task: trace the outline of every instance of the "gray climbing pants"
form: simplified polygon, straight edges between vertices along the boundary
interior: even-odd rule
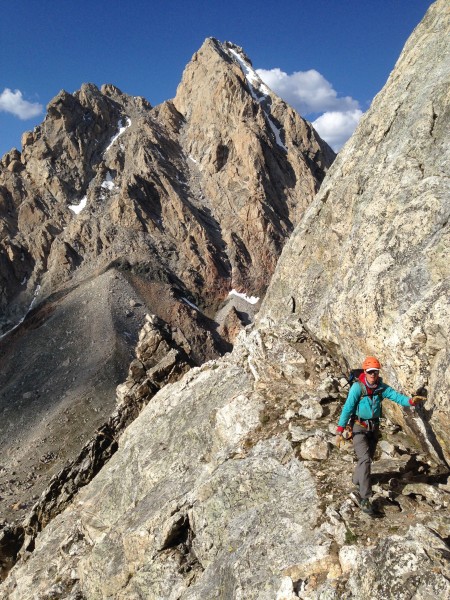
[[[371,478],[371,462],[374,456],[379,436],[379,430],[369,431],[356,423],[353,425],[353,445],[358,462],[353,475],[353,483],[359,487],[360,497],[363,499],[368,498],[372,495]]]

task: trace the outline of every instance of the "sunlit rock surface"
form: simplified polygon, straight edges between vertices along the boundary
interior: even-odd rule
[[[283,252],[262,311],[278,321],[294,310],[313,333],[340,353],[352,367],[359,367],[364,355],[377,355],[388,380],[408,394],[425,387],[429,395],[418,428],[409,423],[412,433],[427,438],[431,448],[442,461],[450,462],[449,418],[450,340],[450,187],[448,175],[450,148],[448,141],[450,65],[449,42],[450,8],[447,2],[435,2],[409,39],[385,87],[377,96],[352,137],[339,154],[320,192]]]

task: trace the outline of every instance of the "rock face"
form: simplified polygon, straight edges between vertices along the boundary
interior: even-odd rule
[[[7,600],[41,598],[106,599],[153,598],[176,599],[232,598],[293,600],[297,598],[355,598],[359,600],[399,597],[406,599],[415,585],[417,598],[444,597],[449,593],[448,547],[443,540],[450,534],[448,484],[437,487],[436,482],[445,480],[431,460],[412,447],[407,436],[396,434],[390,425],[383,434],[395,442],[394,456],[374,463],[383,465],[377,476],[377,501],[387,517],[377,522],[363,516],[347,496],[353,467],[350,455],[337,452],[332,446],[335,424],[345,392],[340,383],[340,364],[296,322],[291,326],[262,322],[257,330],[241,332],[232,354],[191,370],[182,379],[160,390],[119,440],[119,449],[93,481],[79,492],[72,504],[37,536],[33,553],[26,553],[0,588]],[[322,406],[322,415],[304,416],[301,409],[314,401]]]
[[[399,178],[397,165],[414,163],[413,145],[426,140],[408,125],[407,111],[394,102],[398,93],[407,102],[416,81],[428,92],[415,107],[417,116],[435,103],[435,144],[445,144],[436,132],[445,129],[442,115],[448,114],[448,106],[434,99],[442,90],[431,85],[429,74],[439,70],[444,49],[448,47],[448,2],[437,0],[414,33],[388,83],[373,105],[388,111],[379,115],[373,108],[361,125],[363,133],[369,121],[381,152],[385,143],[390,151],[382,155],[383,170],[374,155],[374,168],[369,171],[364,135],[357,131],[364,152],[350,142],[321,192],[286,247],[258,319],[238,335],[232,352],[190,370],[183,378],[160,389],[119,439],[117,452],[95,478],[78,493],[73,502],[36,537],[34,551],[23,550],[20,559],[0,588],[7,600],[65,598],[73,600],[155,598],[193,600],[221,598],[246,600],[345,599],[351,600],[429,599],[449,596],[450,480],[444,461],[438,420],[417,413],[410,421],[423,423],[438,439],[442,452],[409,435],[410,429],[400,429],[396,413],[384,420],[383,441],[373,463],[375,503],[385,516],[375,521],[360,511],[349,497],[354,454],[346,445],[340,452],[333,444],[336,422],[348,389],[342,374],[371,347],[387,361],[390,345],[369,347],[368,330],[339,330],[339,317],[356,325],[349,314],[336,315],[320,294],[335,290],[335,302],[351,308],[356,296],[369,323],[372,282],[365,261],[352,266],[347,276],[355,281],[356,289],[348,288],[348,304],[344,304],[338,284],[349,287],[341,266],[347,259],[344,253],[333,259],[335,230],[329,203],[342,207],[339,228],[356,218],[352,231],[337,229],[347,253],[355,240],[353,256],[364,257],[377,248],[377,234],[371,247],[362,224],[375,210],[363,191],[392,188],[392,216],[382,223],[386,230],[400,212],[400,195],[413,216],[417,201],[411,191],[424,189],[423,206],[433,197],[437,201],[446,183],[438,174],[420,181],[408,170]],[[382,282],[392,295],[392,304],[377,304],[379,328],[369,332],[375,342],[397,309],[399,328],[405,321],[397,305],[400,268],[394,260]],[[118,393],[133,396],[152,367],[141,355]],[[400,261],[403,248],[415,248],[417,231],[403,224],[394,230]],[[427,252],[434,257],[442,241],[440,226],[433,239],[426,232]],[[384,375],[388,383],[401,384],[398,361]],[[411,365],[407,350],[399,345],[397,360]],[[4,528],[5,547],[14,546],[10,528]],[[361,184],[358,200],[351,193],[353,177]],[[397,116],[382,124],[381,118],[397,105]],[[397,146],[388,137],[392,128],[398,132]],[[412,252],[403,268],[418,264]],[[430,294],[440,291],[423,277]],[[423,155],[424,172],[433,168]],[[368,252],[356,253],[364,241]],[[311,255],[318,263],[314,276]],[[334,315],[334,322],[326,326],[328,315]],[[378,206],[387,208],[380,193]],[[424,209],[424,229],[430,228]],[[441,332],[447,326],[436,317]],[[379,174],[393,174],[390,182]],[[333,178],[339,194],[334,196]],[[341,173],[348,173],[347,185]]]
[[[325,171],[334,158],[329,149],[317,136],[306,121],[299,119],[298,114],[275,95],[262,83],[242,49],[231,44],[222,45],[210,38],[195,55],[185,71],[173,103],[186,120],[183,136],[183,147],[189,157],[192,183],[197,182],[201,188],[203,202],[214,204],[210,208],[221,225],[230,263],[233,286],[248,289],[257,294],[264,289],[272,274],[281,248],[280,242],[298,221],[317,190]],[[205,86],[205,72],[212,74]]]
[[[436,2],[408,41],[386,86],[377,96],[351,139],[340,153],[316,199],[283,253],[262,311],[278,321],[294,310],[313,333],[340,353],[352,367],[360,366],[363,357],[369,354],[380,358],[387,379],[411,395],[421,387],[429,392],[418,426],[408,423],[412,434],[423,436],[440,460],[450,461],[450,439],[448,435],[450,366],[450,268],[450,186],[447,174],[450,155],[448,140],[450,71],[448,37],[450,25],[450,8],[446,2]]]
[[[260,83],[242,49],[209,38],[188,66],[175,98],[153,109],[145,99],[131,97],[109,84],[100,89],[88,83],[73,95],[63,91],[50,102],[44,123],[23,136],[23,151],[11,150],[0,162],[0,332],[11,331],[0,339],[0,412],[1,416],[0,451],[2,458],[0,511],[4,518],[22,518],[53,476],[76,455],[114,410],[115,387],[125,378],[146,314],[153,314],[170,326],[194,365],[198,365],[231,349],[231,341],[246,324],[250,311],[241,309],[222,323],[213,318],[233,288],[259,296],[264,293],[283,244],[317,190],[335,155],[306,122]],[[16,477],[9,476],[17,464]]]

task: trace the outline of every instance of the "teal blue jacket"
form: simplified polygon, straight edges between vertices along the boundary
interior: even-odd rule
[[[402,406],[409,407],[409,397],[402,395],[387,385],[379,378],[377,387],[372,396],[362,395],[368,393],[363,388],[364,384],[359,381],[355,382],[351,387],[341,413],[338,424],[339,427],[345,427],[353,414],[363,420],[380,418],[381,414],[381,405],[384,398],[387,398]]]

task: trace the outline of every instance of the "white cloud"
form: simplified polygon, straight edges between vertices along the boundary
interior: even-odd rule
[[[7,112],[23,120],[29,119],[38,115],[42,112],[43,108],[41,104],[29,102],[23,99],[22,92],[18,90],[13,91],[7,87],[0,95],[0,111]]]
[[[359,102],[348,96],[339,98],[337,93],[329,82],[317,71],[313,69],[304,72],[300,71],[289,75],[278,68],[270,70],[258,69],[257,72],[263,81],[274,91],[300,112],[300,114],[305,114],[333,110],[346,111],[359,108]]]
[[[317,118],[312,124],[321,137],[337,152],[351,136],[356,128],[363,114],[360,109],[356,109],[344,112],[334,111],[326,112]]]
[[[258,68],[257,73],[261,78],[271,89],[299,112],[303,116],[313,113],[323,113],[312,124],[320,135],[335,151],[339,150],[355,129],[362,115],[358,101],[349,96],[340,97],[330,82],[316,70],[301,71],[295,72],[289,75],[278,68],[268,70]]]

